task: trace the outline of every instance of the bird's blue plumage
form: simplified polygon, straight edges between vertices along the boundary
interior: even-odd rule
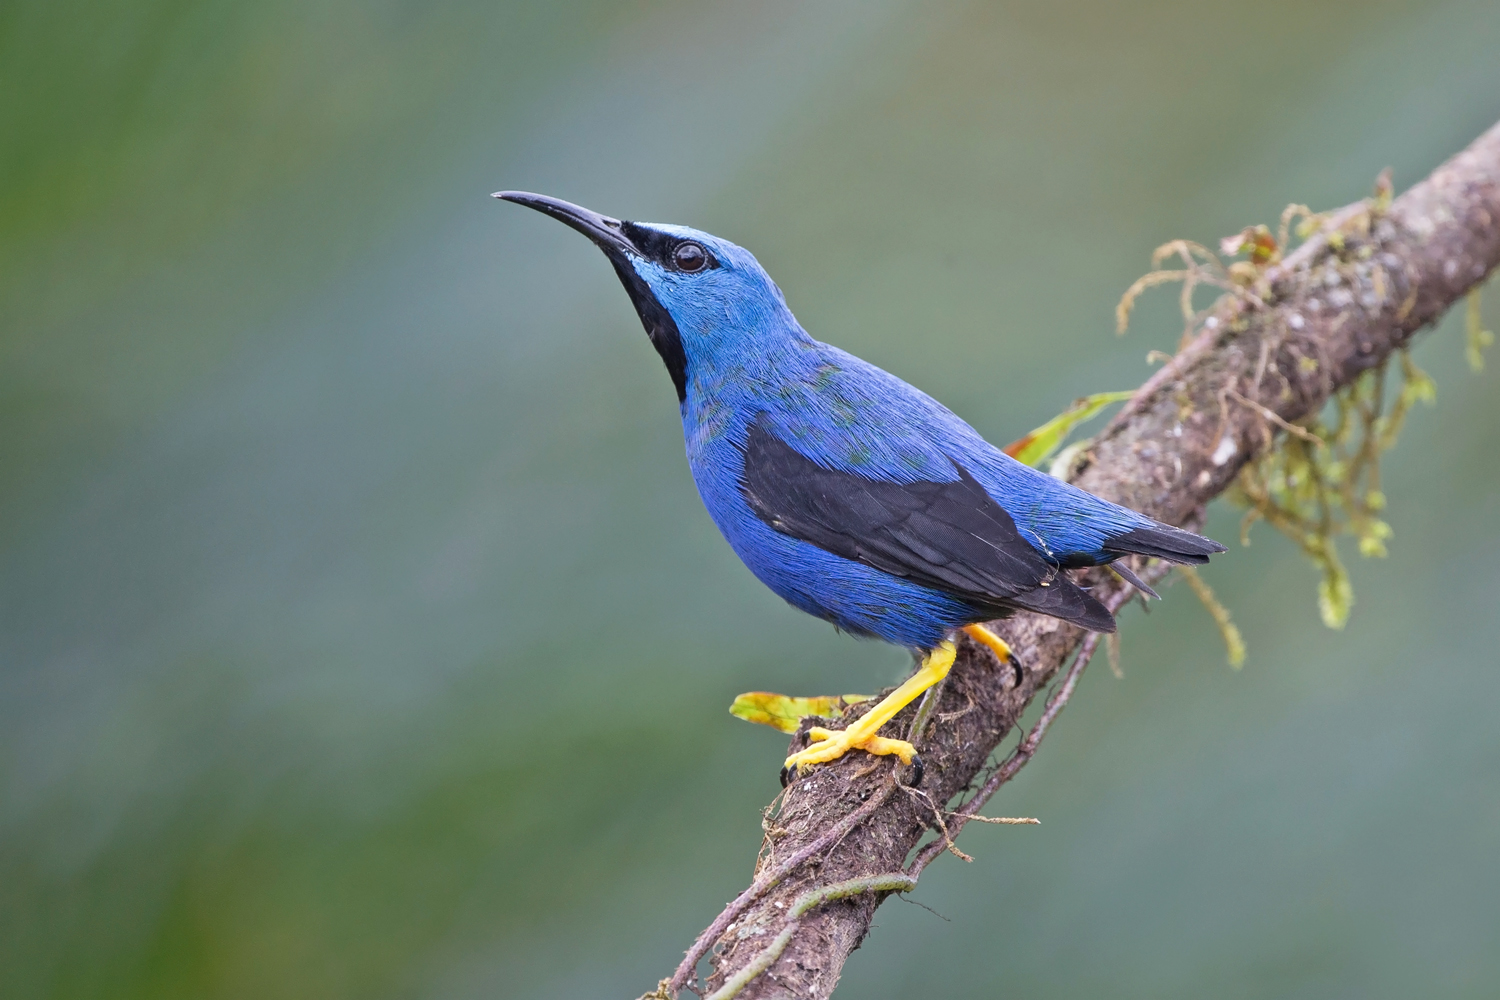
[[[781,292],[749,252],[727,241],[685,227],[623,223],[590,214],[597,233],[546,206],[533,205],[588,233],[610,254],[658,349],[678,380],[687,455],[701,498],[728,542],[756,576],[791,604],[849,631],[916,649],[932,649],[956,628],[1021,607],[1034,607],[1097,627],[1113,627],[1107,612],[1089,619],[1034,603],[1073,589],[1060,568],[1109,562],[1124,552],[1144,552],[1199,563],[1220,546],[1094,496],[1011,459],[935,399],[877,367],[809,336],[794,318]],[[966,495],[990,510],[994,522],[1014,521],[1009,544],[1002,537],[1009,527],[973,529],[960,507],[943,516],[941,503]],[[980,583],[954,584],[971,552]],[[761,459],[750,438],[758,434],[775,459]],[[774,467],[747,470],[747,454]],[[1136,536],[1153,539],[1147,547],[1129,547]],[[1020,558],[985,568],[987,558]],[[707,264],[694,256],[693,246],[707,254]]]

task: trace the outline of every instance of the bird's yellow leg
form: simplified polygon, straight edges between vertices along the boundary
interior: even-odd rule
[[[910,764],[915,756],[915,748],[908,741],[878,737],[877,733],[882,726],[925,691],[946,677],[955,659],[956,651],[952,642],[944,642],[930,653],[911,677],[859,719],[840,732],[815,727],[808,732],[812,745],[786,759],[783,774],[800,773],[809,766],[836,760],[852,749],[860,749],[878,755],[896,755],[905,764]]]
[[[972,639],[986,646],[994,652],[1002,665],[1015,659],[1012,649],[1006,642],[983,625],[974,624],[964,627],[962,631]]]

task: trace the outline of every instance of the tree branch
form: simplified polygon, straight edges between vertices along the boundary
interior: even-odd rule
[[[1194,339],[1140,389],[1091,446],[1074,481],[1083,488],[1173,524],[1201,524],[1204,506],[1228,486],[1243,465],[1269,447],[1287,425],[1318,412],[1333,394],[1407,344],[1500,263],[1500,130],[1499,124],[1384,209],[1374,200],[1328,215],[1322,230],[1283,262],[1267,268],[1244,293],[1228,293],[1208,313]],[[1016,652],[1022,667],[1001,667],[987,650],[964,638],[930,726],[917,736],[927,768],[922,795],[895,795],[891,765],[856,753],[795,781],[785,792],[752,885],[706,930],[672,979],[649,996],[671,997],[690,984],[697,962],[715,945],[710,989],[732,983],[739,998],[828,998],[898,873],[914,879],[1002,783],[1025,763],[1070,694],[1098,639],[1055,619],[1022,614],[994,626]],[[1080,653],[1038,725],[1006,763],[985,775],[988,760],[1034,696],[1052,680],[1075,649]],[[909,860],[950,801],[987,776],[979,793],[953,813],[942,836]],[[1094,592],[1117,608],[1132,594],[1114,575],[1093,571]],[[908,726],[915,711],[909,708],[895,723]],[[1142,574],[1153,580],[1165,571],[1156,565]],[[806,722],[792,746],[805,742]]]

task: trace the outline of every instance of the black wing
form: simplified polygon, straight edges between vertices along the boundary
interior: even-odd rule
[[[1082,590],[1021,537],[1010,515],[957,463],[958,481],[894,483],[825,468],[797,451],[758,423],[751,425],[745,449],[744,496],[757,515],[776,531],[806,541],[834,554],[965,599],[996,619],[1021,608],[1057,617],[1094,631],[1113,632],[1116,624],[1106,608]]]

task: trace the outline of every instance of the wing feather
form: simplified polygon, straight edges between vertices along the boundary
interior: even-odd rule
[[[1095,631],[1115,631],[1113,616],[1021,536],[1012,518],[963,467],[953,463],[957,479],[950,481],[890,482],[825,467],[804,455],[758,422],[751,424],[746,443],[742,492],[755,514],[775,530],[882,571],[966,599],[994,618],[1023,609],[1058,617]]]

